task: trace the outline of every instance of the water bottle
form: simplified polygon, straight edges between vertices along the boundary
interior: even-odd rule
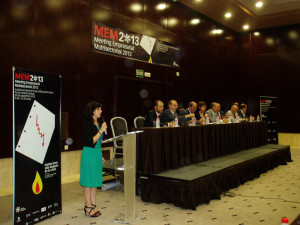
[[[178,116],[175,116],[174,127],[178,127]]]
[[[289,218],[283,217],[282,216],[282,221],[281,225],[288,225],[289,220],[287,219]]]
[[[156,128],[160,128],[160,121],[159,116],[157,116],[156,121]]]
[[[257,117],[257,121],[260,121],[260,118],[258,114]]]
[[[232,123],[231,118],[229,115],[228,119],[228,123]]]
[[[210,123],[209,118],[210,117],[206,117],[206,119],[205,124],[209,124]]]
[[[252,122],[252,115],[250,115],[249,120],[249,122]]]
[[[196,118],[194,116],[192,119],[192,125],[195,126],[196,124]]]
[[[216,121],[217,124],[220,124],[220,118],[221,117],[217,116]]]

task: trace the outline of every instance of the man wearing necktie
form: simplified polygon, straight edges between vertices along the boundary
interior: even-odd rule
[[[239,108],[236,104],[234,104],[230,107],[232,108],[226,113],[226,115],[229,119],[230,116],[232,122],[240,122],[236,120],[239,118],[238,117],[238,113],[237,112]]]

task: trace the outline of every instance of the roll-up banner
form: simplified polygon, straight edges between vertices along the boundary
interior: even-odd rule
[[[14,173],[14,224],[34,224],[53,216],[62,212],[61,197],[61,162],[60,139],[61,98],[61,75],[46,73],[13,67],[13,141]]]
[[[93,21],[92,26],[92,49],[97,52],[106,53],[121,57],[124,57],[156,64],[165,65],[173,67],[179,68],[180,52],[180,48],[146,35],[143,35],[112,27],[101,23],[97,23]]]
[[[260,112],[261,120],[266,122],[267,126],[267,143],[272,144],[278,144],[278,127],[277,108],[277,97],[265,96],[260,96]]]

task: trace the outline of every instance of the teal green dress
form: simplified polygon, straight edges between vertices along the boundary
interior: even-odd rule
[[[101,187],[102,185],[103,178],[102,174],[103,168],[102,153],[101,146],[103,135],[103,133],[95,145],[95,148],[84,146],[83,149],[81,156],[80,173],[80,185],[86,187]]]

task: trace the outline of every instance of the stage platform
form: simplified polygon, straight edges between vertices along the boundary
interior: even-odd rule
[[[143,201],[157,203],[172,203],[176,206],[188,209],[195,209],[198,204],[207,203],[213,199],[220,199],[221,193],[238,186],[248,181],[260,176],[260,174],[291,161],[290,146],[269,144],[263,146],[216,158],[199,163],[183,167],[178,169],[165,171],[157,174],[145,175],[139,177],[141,184],[141,197]]]
[[[176,169],[164,171],[156,174],[142,174],[137,172],[137,194],[141,194],[141,199],[146,202],[159,203],[171,203],[179,207],[187,209],[195,209],[198,204],[207,203],[213,199],[219,199],[222,193],[243,184],[260,176],[260,174],[291,161],[290,146],[284,145],[279,145],[269,144],[266,145],[242,151],[221,157],[215,158],[205,161]],[[109,160],[104,167],[104,171],[114,173],[115,169],[115,165],[111,165]],[[117,167],[121,166],[123,162],[122,157],[116,160]]]

